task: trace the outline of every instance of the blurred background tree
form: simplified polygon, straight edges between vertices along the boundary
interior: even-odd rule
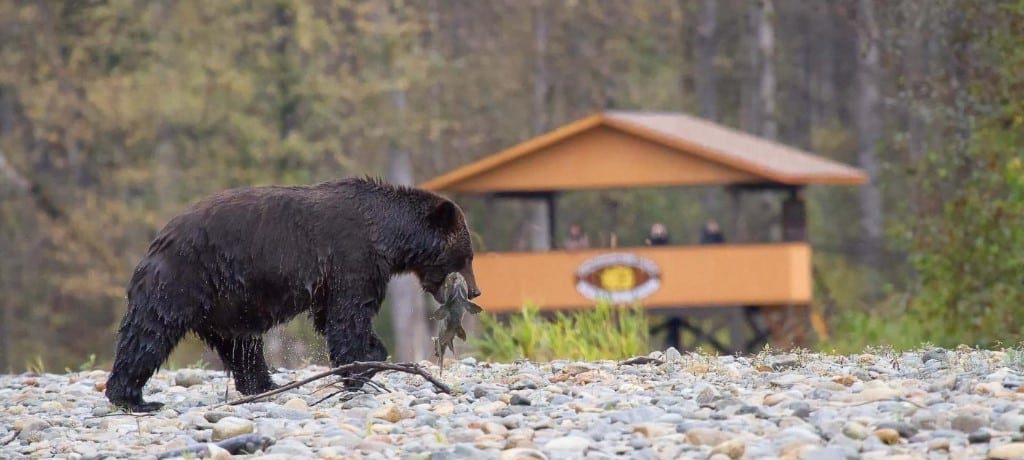
[[[811,189],[809,216],[822,297],[832,308],[837,348],[860,346],[867,340],[986,344],[1021,340],[1024,248],[1022,165],[1024,138],[1024,0],[651,1],[383,0],[65,1],[0,1],[0,290],[0,370],[18,370],[37,356],[52,367],[74,366],[95,351],[101,363],[111,358],[113,333],[124,307],[124,286],[133,267],[162,223],[201,196],[235,186],[306,183],[352,175],[409,175],[417,182],[566,122],[603,109],[688,111],[866,168],[874,180],[863,189]],[[695,242],[703,217],[720,215],[725,198],[715,191],[660,190],[572,195],[562,201],[560,226],[576,220],[597,237],[615,232],[625,243],[639,243],[652,220],[665,221],[677,242]],[[529,206],[488,208],[485,203],[468,203],[474,227],[487,230],[481,244],[489,249],[516,247],[541,218]],[[271,362],[291,365],[323,354],[302,320],[277,334]],[[193,359],[199,349],[192,344],[174,359]],[[387,307],[379,326],[391,329]],[[745,203],[756,216],[763,202]]]

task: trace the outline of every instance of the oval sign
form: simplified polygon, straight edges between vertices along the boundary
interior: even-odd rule
[[[644,299],[660,288],[660,271],[657,265],[651,260],[627,253],[610,253],[591,258],[582,263],[577,270],[575,279],[577,292],[589,299],[609,301],[613,303],[630,303]]]

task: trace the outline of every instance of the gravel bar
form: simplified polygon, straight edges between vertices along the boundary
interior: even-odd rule
[[[338,390],[321,381],[272,397],[269,401],[233,406],[223,406],[226,388],[230,399],[239,397],[223,371],[188,369],[159,372],[146,386],[147,399],[167,404],[161,412],[140,416],[114,411],[101,393],[108,373],[100,370],[65,374],[0,375],[0,458],[153,458],[177,450],[186,458],[516,459],[628,458],[649,459],[925,459],[1024,458],[1024,353],[1018,350],[993,351],[932,349],[905,353],[877,350],[858,355],[827,355],[805,352],[740,357],[686,354],[670,349],[650,355],[660,361],[625,366],[616,362],[487,363],[468,358],[447,363],[442,380],[453,388],[453,395],[440,394],[420,377],[399,373],[380,374],[373,380],[388,390],[336,395],[318,402]],[[312,366],[296,370],[279,370],[273,377],[280,384],[326,370]],[[247,443],[254,452],[237,449],[241,438],[270,440]],[[422,363],[438,376],[435,364]]]

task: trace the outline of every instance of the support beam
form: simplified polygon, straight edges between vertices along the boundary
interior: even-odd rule
[[[679,317],[679,326],[695,335],[696,338],[695,345],[699,345],[701,342],[709,344],[719,352],[722,353],[728,353],[730,352],[728,348],[714,337],[713,335],[715,331],[714,326],[710,332],[706,332],[698,326],[693,324],[684,317]]]
[[[548,224],[550,235],[550,248],[554,249],[559,247],[559,240],[557,236],[557,223],[556,219],[557,211],[557,192],[550,192],[545,198],[548,216]]]
[[[485,214],[485,218],[476,221],[482,220],[483,224],[483,234],[480,239],[482,243],[481,251],[492,251],[498,249],[489,244],[486,238],[495,236],[496,230],[496,224],[498,220],[491,217],[496,215],[496,202],[498,198],[495,194],[487,194],[484,199]],[[508,248],[500,248],[504,249]]]
[[[789,189],[787,196],[782,206],[781,221],[783,229],[783,241],[807,241],[807,230],[806,207],[803,190],[801,187],[794,187]]]
[[[730,196],[730,215],[732,223],[732,227],[734,234],[728,241],[736,243],[744,243],[748,241],[748,237],[745,218],[742,208],[742,199],[743,189],[739,188],[731,187],[727,189]]]

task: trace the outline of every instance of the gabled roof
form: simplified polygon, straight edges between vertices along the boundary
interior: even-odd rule
[[[610,111],[586,117],[437,177],[419,185],[428,190],[466,192],[508,192],[719,184],[772,183],[791,185],[822,184],[863,184],[869,178],[863,171],[802,150],[682,113],[661,113]]]

